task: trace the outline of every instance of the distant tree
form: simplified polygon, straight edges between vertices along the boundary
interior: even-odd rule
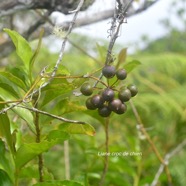
[[[145,38],[144,39],[145,43],[147,43],[147,47],[143,50],[146,52],[160,53],[161,52],[174,52],[179,53],[186,54],[186,44],[185,46],[186,40],[186,1],[184,0],[180,0],[182,1],[172,1],[168,10],[171,16],[162,19],[160,23],[162,24],[162,25],[166,30],[166,35],[154,41],[148,41],[148,38],[145,42]]]

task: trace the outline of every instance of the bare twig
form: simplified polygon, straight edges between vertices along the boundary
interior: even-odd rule
[[[184,147],[185,145],[186,147],[186,140],[185,140],[181,143],[173,150],[165,156],[165,159],[168,160],[181,151]]]
[[[121,9],[122,5],[122,4],[120,0],[116,0],[117,4],[118,2],[118,7],[120,7]]]
[[[107,65],[113,62],[112,51],[114,45],[117,38],[118,38],[118,34],[121,26],[123,24],[124,20],[126,17],[126,13],[131,4],[132,4],[133,0],[130,0],[126,6],[124,7],[123,7],[120,2],[119,5],[115,7],[114,14],[112,21],[111,28],[109,30],[110,33],[109,37],[110,35],[110,40],[107,52],[106,60],[105,61],[105,65]],[[99,77],[100,80],[103,77],[102,72]],[[100,81],[97,81],[96,83],[95,81],[94,88],[98,83]]]
[[[67,119],[63,117],[58,116],[53,114],[51,114],[45,111],[43,111],[33,107],[33,108],[28,107],[19,105],[17,106],[28,110],[29,110],[33,112],[37,112],[41,114],[46,115],[53,118],[64,122],[78,124],[87,124],[85,122],[74,120]]]
[[[149,135],[146,130],[142,122],[138,112],[135,106],[136,105],[134,105],[132,100],[128,101],[130,102],[131,107],[136,119],[138,124],[138,128],[144,135],[150,144],[153,150],[158,158],[160,162],[164,164],[164,162],[159,152],[155,146]]]
[[[186,140],[183,140],[185,141],[181,141],[183,142],[181,143],[174,149],[169,153],[165,155],[164,162],[166,162],[167,166],[168,165],[170,158],[171,158],[182,150],[186,145]],[[165,165],[163,164],[161,164],[155,176],[153,182],[152,180],[151,186],[156,186],[158,182],[159,178],[163,171],[165,167]]]
[[[59,57],[54,68],[54,70],[52,74],[52,76],[55,76],[56,72],[58,68],[58,66],[60,63],[62,59],[64,51],[65,46],[68,39],[68,36],[71,32],[75,23],[78,13],[80,10],[84,2],[84,0],[80,0],[80,2],[76,10],[75,9],[75,13],[71,23],[69,26],[69,28],[67,32],[65,37],[64,38],[61,49],[59,56]]]
[[[117,10],[117,6],[115,10],[115,15],[114,15],[110,31],[111,31],[111,37],[107,53],[107,55],[105,63],[106,65],[112,62],[112,50],[116,40],[118,37],[119,32],[120,28],[123,23],[125,18],[126,18],[126,13],[131,4],[132,4],[133,0],[130,0],[126,6],[124,7],[121,6],[121,4]],[[118,21],[118,25],[117,23]]]
[[[72,30],[76,20],[78,14],[84,2],[84,0],[80,0],[80,3],[79,3],[74,15],[70,25],[69,26],[68,30],[64,38],[63,39],[62,45],[60,50],[58,59],[54,67],[54,69],[51,75],[51,78],[47,81],[49,82],[44,83],[40,88],[41,89],[45,87],[52,81],[55,76],[58,69],[58,67],[62,60],[66,44],[68,40],[68,37]],[[35,91],[38,92],[38,90]]]
[[[152,149],[160,162],[164,165],[164,169],[167,176],[168,182],[171,186],[172,184],[172,180],[169,169],[168,168],[167,161],[166,163],[160,154],[154,143],[146,130],[142,122],[139,114],[132,100],[128,101],[130,102],[131,107],[134,114],[139,127],[138,128],[146,138],[148,142],[152,148]]]
[[[8,107],[4,108],[5,109],[0,110],[0,114],[4,114],[5,113],[9,110],[12,109],[22,103],[24,101],[20,100],[22,101],[19,101],[15,103],[14,103]]]

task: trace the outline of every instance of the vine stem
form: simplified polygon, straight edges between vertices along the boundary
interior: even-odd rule
[[[99,82],[105,86],[107,87],[107,84],[100,79],[96,77],[91,75],[91,74],[87,75],[82,75],[68,76],[55,76],[54,79],[71,79],[82,78],[89,79],[87,78],[93,79]],[[42,76],[45,78],[50,78],[50,76]]]
[[[16,169],[15,174],[15,181],[14,186],[18,186],[18,179],[19,175],[18,177],[19,173],[19,170]]]
[[[69,152],[69,144],[67,139],[65,142],[64,140],[64,156],[65,170],[65,178],[68,180],[70,180],[70,167]]]
[[[111,33],[111,37],[107,52],[106,60],[105,61],[105,65],[107,65],[111,63],[112,61],[112,50],[116,41],[116,40],[118,37],[121,25],[123,24],[124,20],[126,17],[126,15],[125,15],[127,11],[131,4],[132,4],[133,0],[130,0],[126,5],[125,7],[120,6],[117,8],[116,6],[114,16],[112,22],[111,28],[110,29]],[[119,19],[117,18],[120,17]],[[117,23],[118,21],[118,25]]]
[[[36,137],[36,143],[40,143],[41,139],[40,140],[41,136],[41,132],[39,124],[39,114],[37,111],[35,114],[35,121]],[[43,182],[44,181],[43,176],[44,175],[43,170],[43,158],[42,154],[39,154],[38,157],[38,166],[39,178],[39,182]],[[37,103],[36,106],[37,108]]]
[[[148,142],[152,148],[152,149],[160,162],[164,165],[164,169],[167,176],[168,181],[169,185],[172,185],[172,180],[169,169],[167,163],[162,157],[159,152],[151,138],[145,128],[143,124],[139,114],[132,100],[128,101],[130,102],[131,107],[134,114],[139,127],[138,128],[143,134],[146,138]]]
[[[105,127],[104,125],[105,129],[105,139],[106,137],[105,141],[105,145],[106,155],[103,157],[105,158],[104,161],[104,166],[102,174],[100,181],[99,186],[103,186],[104,184],[105,178],[108,170],[109,158],[108,153],[109,155],[109,127],[108,129],[109,123],[109,119],[110,119],[109,117],[105,119]]]
[[[113,62],[112,51],[115,44],[116,40],[118,37],[121,26],[124,22],[124,20],[126,17],[126,13],[129,8],[134,0],[130,0],[126,5],[125,7],[124,7],[120,5],[122,4],[117,2],[121,2],[119,1],[116,2],[118,3],[118,7],[116,6],[114,11],[114,15],[112,19],[111,26],[111,27],[108,32],[110,32],[109,34],[110,40],[109,45],[107,51],[105,62],[105,65],[108,65]],[[103,75],[102,72],[97,79],[102,79]],[[96,81],[94,85],[95,88],[99,81],[98,81]]]

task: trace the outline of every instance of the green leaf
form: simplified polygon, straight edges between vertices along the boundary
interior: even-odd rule
[[[60,89],[59,90],[59,86],[56,85],[56,89],[54,88],[50,90],[46,91],[46,92],[42,105],[43,107],[46,103],[47,104],[51,101],[59,97],[59,96],[63,97],[61,96],[65,94],[65,93],[69,93],[71,90],[71,88],[70,87],[66,87],[66,90],[65,87],[63,87]]]
[[[33,116],[30,111],[27,110],[23,108],[15,107],[11,109],[24,120],[25,120],[30,128],[33,132],[35,131],[35,127],[33,121]],[[0,87],[0,98],[1,98],[5,101],[15,101],[16,99],[17,98],[12,95],[11,94],[9,91],[7,91]]]
[[[132,60],[132,61],[127,63],[127,64],[124,65],[124,67],[128,73],[132,71],[134,69],[139,65],[142,63],[137,60]]]
[[[29,127],[32,131],[33,132],[35,133],[35,128],[33,116],[31,112],[23,108],[18,107],[14,107],[12,110],[25,121],[26,121]]]
[[[69,135],[67,133],[58,131],[53,131],[49,133],[48,140],[50,141],[45,140],[39,143],[26,143],[20,146],[21,147],[17,150],[15,160],[16,168],[19,169],[25,165],[27,163],[38,155],[49,150],[50,148],[56,144],[61,143],[61,142],[66,140],[69,139]]]
[[[58,67],[57,74],[56,78],[58,75],[63,76],[61,75],[67,76],[68,75],[69,76],[70,74],[69,70],[63,65],[60,64]],[[51,65],[46,69],[46,73],[52,73],[54,69],[54,67],[55,66]]]
[[[48,141],[44,141],[40,143],[33,143],[25,144],[21,145],[19,149],[17,151],[15,161],[17,170],[18,169],[19,169],[25,165],[27,163],[38,155],[46,151],[51,147],[50,143],[46,142]]]
[[[8,84],[4,83],[0,83],[0,91],[1,89],[0,93],[0,97],[1,97],[5,100],[7,100],[7,97],[9,100],[10,96],[12,98],[11,101],[14,101],[18,99],[16,98],[19,98],[18,92],[16,92],[16,91],[13,87]]]
[[[13,186],[13,184],[10,179],[7,173],[1,169],[0,170],[0,186]]]
[[[59,126],[59,130],[72,134],[85,134],[90,136],[94,136],[95,134],[95,129],[93,128],[94,127],[88,124],[76,124],[64,123]]]
[[[5,144],[0,137],[0,169],[4,170],[9,176],[13,181],[14,173],[14,165],[10,164],[13,162],[9,160],[12,158],[10,157],[5,156],[8,154],[8,153],[5,148]]]
[[[18,67],[8,68],[7,70],[12,74],[14,74],[12,75],[16,77],[21,80],[22,80],[26,87],[27,84],[28,86],[30,82],[28,81],[29,79],[27,73],[25,72],[25,68],[20,66]]]
[[[32,57],[29,64],[29,74],[31,80],[32,78],[32,71],[34,63],[39,53],[41,47],[42,39],[44,33],[44,29],[42,29],[39,36],[39,39],[37,47],[33,55],[32,56]]]
[[[70,135],[69,137],[69,134],[63,131],[55,130],[54,130],[50,131],[51,132],[47,135],[47,139],[49,142],[54,141],[55,141],[55,144],[60,143],[68,139],[69,139]]]
[[[25,120],[30,128],[33,132],[35,131],[35,127],[33,121],[33,116],[30,111],[27,110],[22,108],[16,107],[12,108],[12,110],[24,120]],[[4,89],[0,87],[0,98],[1,98],[5,101],[14,101],[17,99],[13,96],[12,96],[10,92],[5,90]]]
[[[12,138],[10,128],[10,123],[9,119],[7,115],[7,113],[3,113],[5,114],[0,114],[0,136],[4,137],[5,138],[9,148],[12,153],[16,152],[14,150]],[[0,110],[4,108],[2,104],[0,104]]]
[[[33,55],[32,49],[31,48],[29,44],[20,34],[15,31],[5,28],[4,30],[7,34],[8,33],[12,40],[16,48],[16,52],[17,54],[23,62],[27,70],[28,72],[29,70],[29,66],[31,59]]]
[[[85,106],[81,106],[83,105],[78,102],[80,101],[72,102],[74,101],[69,101],[68,97],[67,99],[57,100],[59,101],[55,104],[55,108],[53,110],[57,115],[61,114],[68,113],[76,111],[82,111],[86,110]]]
[[[15,76],[11,73],[7,72],[0,72],[0,76],[2,76],[12,83],[24,90],[26,91],[26,87],[23,81],[21,81],[23,80]]]
[[[57,75],[67,75],[65,76],[70,75],[70,73],[68,69],[64,66],[60,64],[57,71]]]
[[[33,180],[33,179],[37,180],[38,178],[38,173],[37,168],[38,170],[38,165],[34,163],[31,163],[21,169],[19,173],[19,179],[22,180],[20,179],[29,180]],[[44,166],[43,169],[43,179],[46,180],[54,180],[54,177],[51,170],[49,170],[50,168]]]
[[[66,79],[54,79],[49,85],[42,90],[44,93],[45,91],[45,96],[43,102],[42,101],[42,106],[43,106],[56,98],[72,91],[74,88],[73,84],[68,82]]]
[[[104,63],[107,51],[106,47],[104,46],[102,46],[97,43],[96,42],[96,46],[99,54],[100,60],[101,62],[102,60],[104,65]]]
[[[123,48],[119,53],[118,57],[118,61],[116,67],[117,68],[123,63],[126,61],[127,53],[127,48]]]
[[[84,78],[77,78],[73,80],[72,83],[74,87],[74,88],[78,88],[86,81],[88,81]]]
[[[69,180],[59,181],[55,180],[57,181],[51,181],[39,183],[38,183],[33,186],[83,186],[83,185],[75,181]]]

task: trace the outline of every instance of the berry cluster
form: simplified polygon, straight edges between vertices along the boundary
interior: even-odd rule
[[[126,106],[125,102],[129,101],[131,97],[134,97],[138,92],[138,88],[134,85],[130,85],[122,87],[118,90],[114,87],[114,84],[105,88],[100,92],[99,93],[92,96],[94,88],[87,82],[81,86],[80,90],[83,95],[87,96],[91,96],[86,101],[86,105],[87,109],[92,110],[98,109],[98,111],[99,115],[103,117],[107,117],[113,112],[118,113],[116,114],[121,114],[125,113],[127,109],[127,104]],[[116,76],[118,80],[122,80],[126,79],[127,75],[127,73],[125,69],[120,69],[116,70],[114,66],[108,65],[106,65],[102,70],[102,75],[108,79],[114,78],[112,77]]]

